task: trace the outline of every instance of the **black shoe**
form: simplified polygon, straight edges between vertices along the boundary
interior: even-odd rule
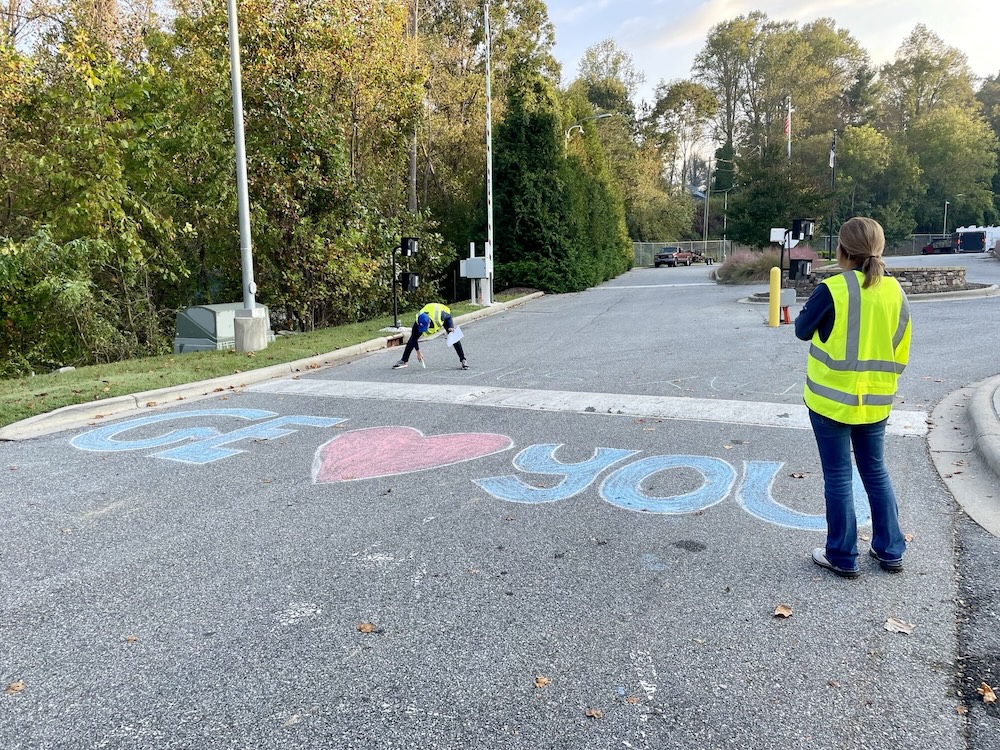
[[[464,359],[462,360],[461,361],[461,369],[465,370],[469,370],[469,365],[465,359]]]
[[[881,559],[874,550],[870,548],[869,553],[870,557],[878,561],[881,569],[889,573],[898,573],[903,571],[903,563],[902,559],[890,561]]]
[[[400,369],[408,367],[408,363],[404,360],[400,360],[392,366],[392,369]]]
[[[838,576],[851,579],[859,577],[860,572],[857,568],[853,569],[846,569],[838,567],[831,563],[828,559],[824,548],[814,548],[812,551],[812,561],[816,564],[831,571]]]

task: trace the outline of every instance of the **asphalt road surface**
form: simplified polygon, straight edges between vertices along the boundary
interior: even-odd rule
[[[0,447],[0,746],[7,748],[670,748],[949,749],[997,747],[1000,715],[974,692],[981,679],[1000,683],[996,570],[1000,542],[963,517],[927,455],[930,411],[947,393],[997,373],[998,298],[914,303],[913,351],[887,438],[887,453],[910,546],[903,575],[887,576],[864,554],[860,580],[840,580],[810,563],[809,551],[824,542],[822,476],[801,399],[806,350],[789,326],[768,328],[766,307],[738,301],[761,288],[716,287],[705,267],[636,269],[595,290],[547,297],[464,327],[469,372],[439,338],[424,344],[428,367],[392,370],[396,350],[202,401]],[[918,262],[968,263],[970,280],[995,282],[1000,262],[961,255]]]

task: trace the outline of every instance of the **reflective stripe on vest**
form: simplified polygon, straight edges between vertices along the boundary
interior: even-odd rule
[[[429,334],[435,333],[442,327],[444,315],[450,315],[450,308],[444,305],[437,303],[429,303],[422,308],[418,313],[417,318],[422,313],[426,313],[430,318],[430,325],[427,332]]]
[[[815,333],[810,347],[804,398],[810,409],[839,422],[853,424],[877,422],[887,417],[893,404],[897,380],[908,362],[910,323],[908,303],[896,280],[885,276],[878,285],[862,290],[859,272],[849,271],[825,280],[834,302],[836,323],[826,343]],[[891,330],[891,351],[887,349]],[[888,314],[894,319],[878,319]],[[866,317],[864,331],[861,324]]]

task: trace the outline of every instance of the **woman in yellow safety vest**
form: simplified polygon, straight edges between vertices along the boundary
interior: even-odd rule
[[[869,553],[885,572],[901,572],[906,544],[899,525],[895,494],[884,460],[885,426],[892,407],[899,377],[908,362],[911,334],[909,307],[899,282],[885,274],[883,228],[871,218],[855,217],[841,225],[836,258],[843,271],[820,282],[795,320],[795,333],[799,339],[811,341],[804,394],[824,474],[827,529],[826,547],[812,550],[812,561],[844,578],[858,577],[857,525],[852,488],[851,448],[871,506],[873,533]]]
[[[416,349],[418,361],[424,361],[419,349],[418,338],[424,334],[435,334],[442,328],[448,333],[452,333],[456,327],[448,307],[438,303],[431,303],[421,308],[411,329],[411,333],[406,345],[402,358],[393,365],[393,369],[399,369],[407,367],[411,353]],[[463,370],[468,370],[469,366],[465,357],[461,341],[454,341],[454,347],[460,361],[460,365]]]

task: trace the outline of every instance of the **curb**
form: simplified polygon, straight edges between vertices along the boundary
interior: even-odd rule
[[[989,285],[978,289],[962,290],[947,292],[935,292],[907,295],[907,301],[913,303],[925,301],[967,299],[987,297],[1000,295],[1000,285]],[[762,297],[752,296],[738,300],[738,303],[755,304],[770,304],[765,291]],[[807,297],[796,296],[796,303],[808,301]]]
[[[0,441],[18,441],[46,435],[80,426],[90,422],[118,416],[131,412],[154,409],[182,400],[190,401],[213,396],[221,392],[240,389],[253,384],[309,370],[313,370],[376,351],[400,345],[404,342],[404,333],[394,333],[320,355],[193,383],[177,385],[155,390],[61,407],[48,413],[36,415],[0,428]],[[536,292],[504,303],[499,303],[453,318],[458,325],[501,313],[542,296],[544,292]]]
[[[931,459],[942,481],[961,510],[988,533],[1000,539],[1000,494],[997,489],[1000,472],[1000,415],[996,412],[1000,405],[994,402],[1000,388],[1000,375],[967,385],[945,396],[936,406],[930,418],[931,429],[928,435],[928,447]]]
[[[974,448],[996,477],[1000,478],[1000,416],[995,405],[1000,385],[1000,375],[982,382],[975,390],[969,403],[968,417]]]

